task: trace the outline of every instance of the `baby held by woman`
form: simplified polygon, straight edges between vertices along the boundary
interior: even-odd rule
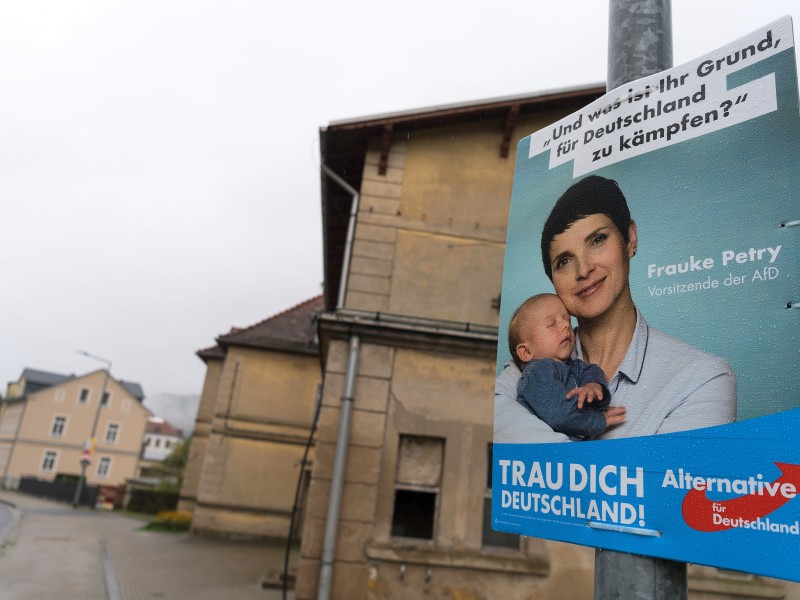
[[[599,366],[571,358],[575,345],[575,334],[571,326],[570,316],[560,298],[553,294],[539,294],[528,299],[516,310],[510,321],[508,335],[509,349],[514,361],[522,373],[518,386],[517,401],[526,407],[554,430],[577,439],[590,439],[623,422],[626,410],[622,407],[609,408],[610,398],[605,376]]]

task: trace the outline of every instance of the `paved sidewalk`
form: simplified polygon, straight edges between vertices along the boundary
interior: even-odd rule
[[[15,508],[15,516],[6,535],[0,535],[0,594],[4,600],[19,600],[58,598],[88,600],[216,599],[237,600],[280,600],[283,592],[275,588],[262,589],[261,582],[267,574],[281,572],[285,550],[282,544],[266,542],[245,542],[169,533],[140,531],[145,522],[113,513],[82,508],[74,509],[69,505],[0,489],[0,502]]]

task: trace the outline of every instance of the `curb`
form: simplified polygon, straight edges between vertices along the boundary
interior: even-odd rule
[[[117,579],[114,567],[108,549],[108,542],[104,540],[99,540],[100,557],[104,579],[105,586],[108,600],[121,600],[122,596],[119,583]]]
[[[0,530],[0,551],[4,548],[11,537],[18,532],[22,518],[22,512],[12,503],[0,500],[0,503],[11,508],[12,518],[8,527],[4,532]]]

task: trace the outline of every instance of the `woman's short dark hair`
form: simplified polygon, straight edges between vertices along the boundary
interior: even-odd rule
[[[580,180],[565,191],[557,201],[546,221],[542,232],[541,241],[542,260],[546,274],[552,282],[552,270],[550,256],[550,247],[554,237],[562,233],[578,220],[594,214],[605,214],[616,226],[626,243],[629,241],[630,213],[625,197],[616,181],[595,175]]]

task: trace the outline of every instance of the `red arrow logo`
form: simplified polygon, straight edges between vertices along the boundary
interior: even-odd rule
[[[782,471],[782,475],[772,483],[763,482],[762,493],[755,493],[723,501],[712,501],[707,498],[705,490],[691,489],[682,502],[682,514],[687,525],[696,530],[706,532],[724,531],[736,527],[733,523],[744,521],[752,521],[765,516],[779,508],[794,497],[794,493],[800,492],[800,465],[775,462],[776,466]],[[793,486],[790,493],[784,494],[783,483]]]

